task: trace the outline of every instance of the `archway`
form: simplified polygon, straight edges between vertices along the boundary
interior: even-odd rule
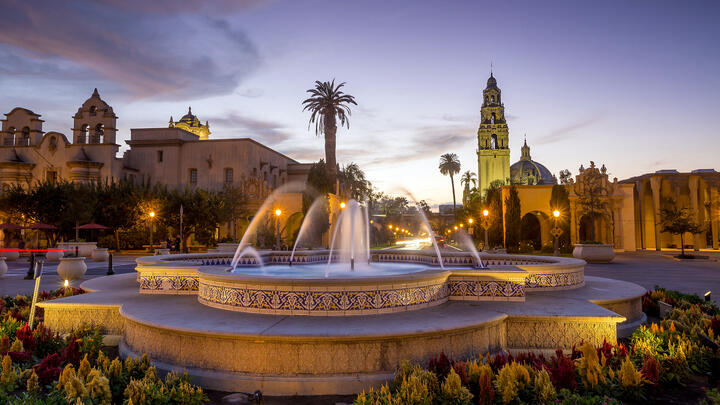
[[[580,219],[579,224],[578,235],[580,243],[589,242],[598,242],[605,243],[606,236],[606,222],[603,217],[599,216],[594,218],[588,214],[584,214]]]
[[[521,228],[520,237],[521,243],[528,242],[532,243],[534,250],[540,250],[542,247],[541,225],[537,216],[531,212],[523,216],[521,220]]]

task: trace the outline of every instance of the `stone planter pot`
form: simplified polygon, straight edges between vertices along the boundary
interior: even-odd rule
[[[60,259],[60,263],[57,269],[58,275],[64,280],[73,280],[80,279],[84,275],[87,270],[87,267],[85,263],[85,257],[71,257]]]
[[[5,261],[13,261],[18,260],[20,256],[20,252],[16,250],[10,250],[2,252],[2,254],[5,258]]]
[[[45,257],[46,261],[55,262],[59,261],[60,259],[64,257],[64,253],[63,251],[58,249],[59,250],[48,250],[45,255]]]
[[[6,258],[4,257],[0,257],[0,277],[2,277],[7,272],[8,268],[7,264],[5,262]]]
[[[614,259],[615,255],[612,244],[574,244],[573,257],[584,260],[590,263],[609,263]]]
[[[108,248],[98,248],[94,249],[91,256],[93,260],[94,261],[98,262],[102,262],[107,261],[109,257]]]
[[[166,255],[170,254],[170,249],[168,248],[157,248],[159,249],[155,249],[155,255]]]

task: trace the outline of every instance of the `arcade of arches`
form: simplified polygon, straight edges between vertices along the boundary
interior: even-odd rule
[[[687,234],[684,239],[687,249],[720,249],[720,173],[713,170],[696,170],[689,173],[680,173],[674,170],[666,170],[647,174],[620,181],[616,179],[609,181],[604,166],[601,170],[604,188],[607,192],[603,197],[607,202],[607,213],[593,222],[579,204],[576,189],[582,180],[583,172],[565,186],[569,193],[570,211],[561,213],[561,220],[570,222],[570,243],[579,243],[593,239],[599,242],[613,245],[616,250],[623,251],[645,249],[680,248],[680,236],[661,232],[660,210],[670,204],[689,209],[695,221],[703,227],[703,232],[696,235]],[[521,207],[521,241],[531,241],[536,248],[553,244],[551,232],[554,226],[550,202],[553,185],[516,185]],[[504,202],[508,196],[510,186],[504,186],[502,192]]]

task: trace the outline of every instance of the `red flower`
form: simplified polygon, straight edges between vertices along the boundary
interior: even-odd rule
[[[42,385],[47,385],[58,379],[62,371],[59,367],[62,363],[62,359],[56,352],[45,357],[40,363],[33,367]]]
[[[76,366],[78,365],[81,359],[80,347],[77,339],[73,337],[69,343],[68,346],[63,349],[61,353],[62,358],[65,362],[70,363]]]
[[[557,349],[556,354],[551,359],[551,365],[548,370],[550,374],[553,384],[558,388],[566,388],[570,390],[575,390],[577,383],[575,379],[575,363],[571,358],[564,355],[561,349]]]
[[[27,324],[26,324],[19,328],[16,332],[16,338],[20,339],[23,344],[23,348],[27,351],[32,351],[35,346],[35,340],[33,332]]]
[[[14,364],[15,363],[25,363],[29,362],[32,356],[30,352],[26,351],[22,351],[24,352],[8,352],[8,354],[11,358]]]

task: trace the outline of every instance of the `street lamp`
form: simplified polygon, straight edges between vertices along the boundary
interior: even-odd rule
[[[149,215],[150,221],[150,252],[153,252],[153,224],[154,226],[153,220],[155,216],[156,215],[154,211],[150,211],[148,215]]]
[[[281,209],[277,209],[275,210],[276,224],[276,249],[280,251],[280,233],[279,222],[279,218],[282,214],[282,210]]]
[[[483,219],[483,223],[485,238],[483,249],[486,253],[488,250],[488,244],[489,246],[488,237],[488,228],[489,216],[489,212],[486,208],[482,211]]]
[[[340,204],[340,208],[343,209],[347,208],[346,207],[346,203],[345,202],[341,202]]]
[[[554,256],[560,256],[559,247],[559,236],[561,236],[563,232],[562,228],[558,227],[558,220],[560,216],[560,211],[556,209],[553,212],[554,227],[552,231],[552,234],[554,238]]]

